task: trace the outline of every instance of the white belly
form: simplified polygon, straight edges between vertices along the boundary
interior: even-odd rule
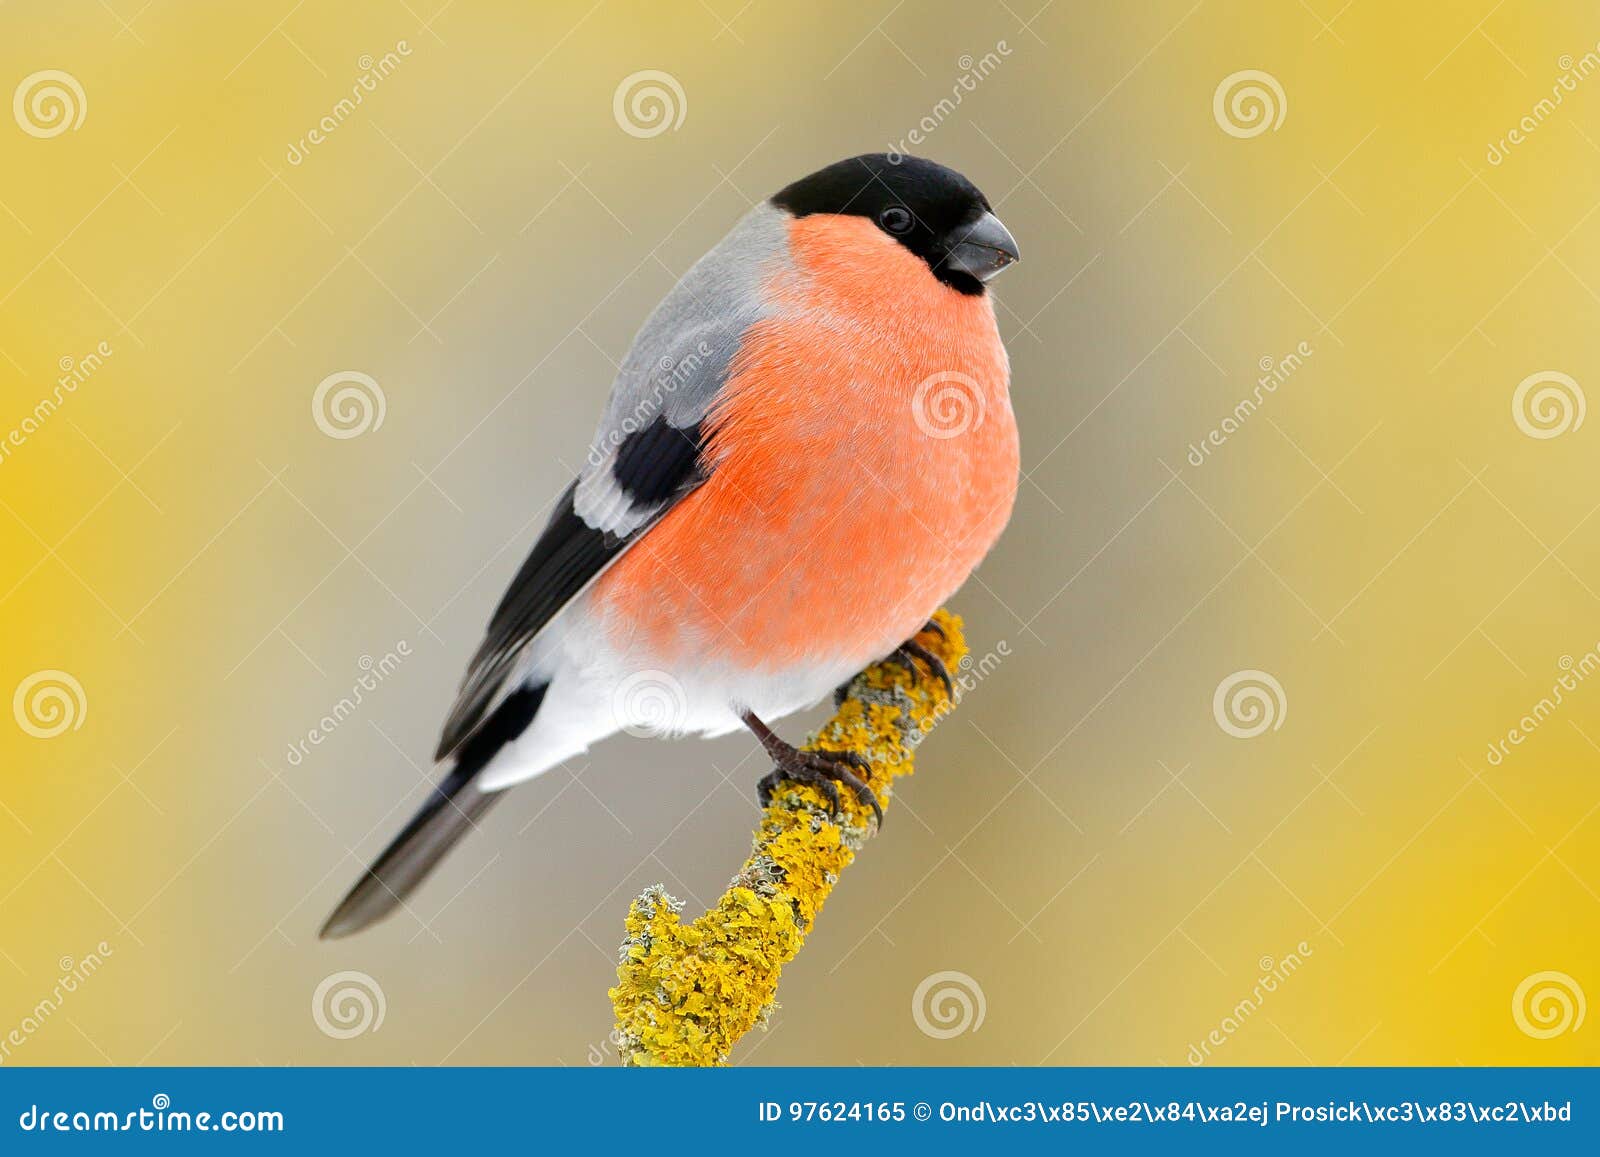
[[[524,734],[501,750],[482,775],[484,790],[498,790],[534,777],[620,730],[643,739],[721,735],[742,728],[741,712],[749,710],[768,724],[819,702],[857,671],[813,663],[779,674],[734,671],[721,664],[675,660],[666,664],[647,653],[618,649],[594,623],[584,599],[565,610],[541,635],[519,681],[549,682],[549,688],[534,720]]]

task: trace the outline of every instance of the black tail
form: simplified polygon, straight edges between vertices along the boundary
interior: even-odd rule
[[[348,936],[367,927],[390,914],[418,887],[445,855],[477,822],[503,793],[483,791],[475,781],[502,747],[522,734],[534,718],[547,687],[522,687],[509,696],[459,751],[454,768],[435,787],[417,813],[353,887],[323,925],[319,935],[323,940]]]

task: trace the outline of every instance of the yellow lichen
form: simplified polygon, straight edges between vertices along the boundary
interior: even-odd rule
[[[624,1062],[632,1065],[709,1066],[725,1064],[734,1044],[773,1010],[781,967],[794,958],[839,877],[874,830],[871,810],[846,789],[841,791],[842,815],[835,823],[824,795],[815,787],[784,782],[763,812],[751,855],[714,908],[688,925],[680,921],[681,904],[655,884],[629,907],[616,987],[610,990]],[[870,771],[862,773],[887,812],[895,778],[913,773],[914,747],[953,706],[942,682],[920,666],[912,673],[896,662],[883,662],[856,676],[832,719],[806,745],[807,751],[859,753],[870,761]],[[926,630],[917,639],[956,673],[967,652],[959,617],[941,610],[934,619],[942,631]]]

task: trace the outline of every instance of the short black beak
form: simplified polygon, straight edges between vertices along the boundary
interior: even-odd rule
[[[1020,259],[1017,243],[1007,229],[993,213],[985,211],[971,226],[963,226],[952,232],[947,265],[986,282],[1002,270]]]

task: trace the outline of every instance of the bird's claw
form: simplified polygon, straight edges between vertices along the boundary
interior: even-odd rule
[[[886,658],[886,662],[893,662],[903,667],[915,678],[918,674],[913,660],[920,660],[926,665],[931,673],[943,683],[947,695],[952,701],[955,697],[953,678],[947,666],[942,659],[920,643],[914,638],[902,644]],[[929,624],[936,629],[938,624]]]
[[[953,679],[946,664],[936,655],[913,638],[891,652],[881,661],[898,664],[915,678],[918,674],[913,660],[920,659],[944,685],[950,699],[955,699]],[[833,705],[837,709],[847,700],[854,677],[837,686],[833,694]],[[936,619],[929,619],[917,633],[932,632],[942,639],[949,638],[944,628]]]
[[[870,763],[861,755],[851,752],[835,752],[823,753],[800,750],[784,744],[780,746],[769,745],[767,749],[774,762],[774,768],[757,783],[758,799],[763,807],[768,806],[779,783],[787,781],[816,787],[828,800],[831,815],[837,820],[842,810],[839,783],[849,787],[861,803],[871,808],[874,814],[876,826],[882,827],[883,811],[874,791],[853,769],[870,770]]]

